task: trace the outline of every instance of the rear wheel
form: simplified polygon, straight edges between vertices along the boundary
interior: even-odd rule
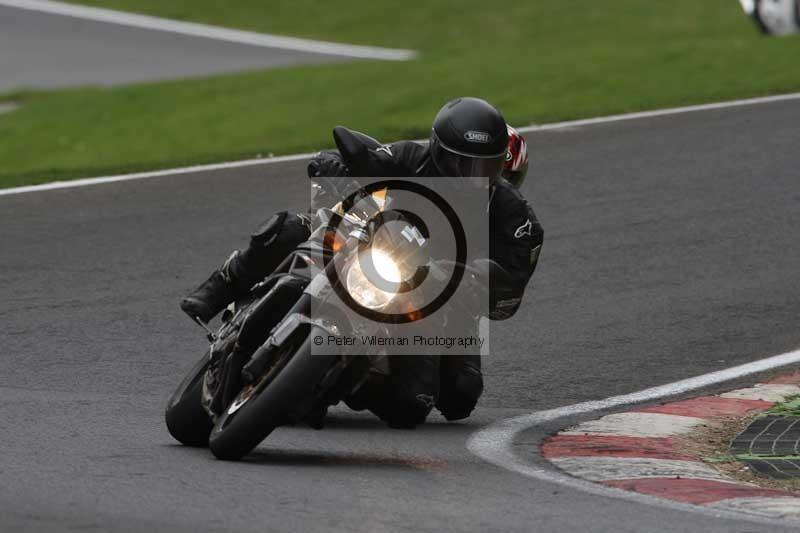
[[[313,408],[313,400],[317,392],[317,386],[336,360],[338,356],[328,355],[311,355],[311,339],[325,332],[317,328],[311,328],[309,334],[277,351],[270,367],[256,382],[246,386],[218,418],[209,438],[209,445],[212,452],[218,459],[237,460],[252,450],[277,427],[294,419],[298,419],[308,413],[298,411]]]
[[[177,441],[185,445],[203,447],[208,445],[210,435],[213,425],[210,417],[201,404],[201,400],[204,377],[209,363],[208,353],[206,353],[193,367],[178,387],[168,402],[165,415],[168,431]]]

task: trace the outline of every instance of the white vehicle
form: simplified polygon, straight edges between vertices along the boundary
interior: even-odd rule
[[[769,35],[786,35],[800,33],[800,0],[739,0],[746,14],[752,18],[763,33]]]

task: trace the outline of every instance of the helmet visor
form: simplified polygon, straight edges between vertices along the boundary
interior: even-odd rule
[[[443,176],[450,177],[485,177],[494,178],[501,176],[506,156],[506,152],[493,156],[478,156],[458,153],[447,148],[440,143],[438,139],[434,134],[431,143],[431,156],[436,167]]]

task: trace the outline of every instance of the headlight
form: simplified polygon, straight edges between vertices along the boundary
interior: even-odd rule
[[[388,291],[380,288],[367,278],[359,263],[365,259],[361,258],[350,267],[346,277],[346,283],[348,292],[357,303],[370,309],[376,309],[388,305],[396,295],[396,291]],[[389,254],[377,250],[363,252],[371,254],[372,262],[378,275],[386,282],[399,286],[402,280],[399,267]]]

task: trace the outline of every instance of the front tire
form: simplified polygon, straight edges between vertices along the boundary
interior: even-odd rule
[[[209,362],[209,357],[207,352],[192,368],[178,387],[168,402],[165,414],[166,423],[169,433],[179,442],[187,446],[200,447],[208,446],[209,438],[213,425],[210,417],[203,407],[201,401],[204,378]]]
[[[225,460],[238,460],[252,450],[277,427],[306,414],[297,412],[300,405],[309,405],[309,401],[316,393],[316,387],[337,359],[335,355],[311,355],[311,339],[326,332],[313,327],[309,333],[300,343],[293,343],[277,355],[272,367],[258,382],[245,388],[218,418],[209,438],[209,447],[217,458]]]

